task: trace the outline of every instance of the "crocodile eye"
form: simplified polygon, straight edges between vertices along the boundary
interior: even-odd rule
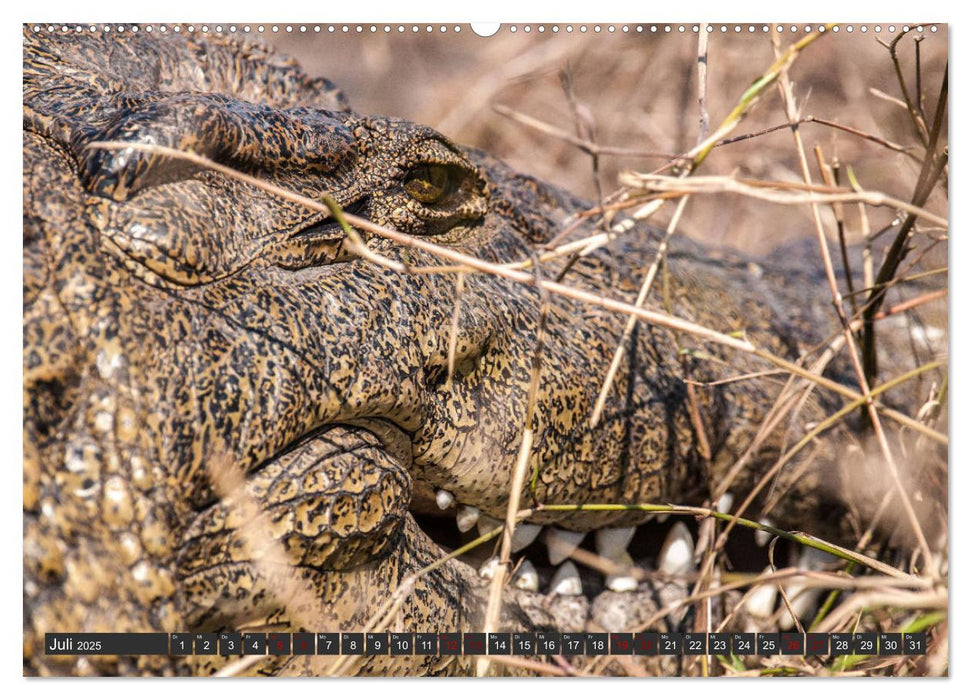
[[[451,170],[448,166],[437,164],[424,164],[413,168],[405,178],[404,187],[407,193],[416,200],[424,204],[434,204],[440,201],[454,190],[455,183]]]

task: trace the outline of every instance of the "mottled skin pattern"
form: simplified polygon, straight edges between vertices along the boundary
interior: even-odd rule
[[[266,625],[283,629],[360,629],[405,577],[444,554],[412,519],[411,494],[440,488],[496,517],[503,516],[520,439],[540,310],[536,290],[490,275],[468,275],[458,317],[457,375],[447,376],[449,331],[457,294],[454,274],[402,274],[350,254],[336,222],[246,184],[184,163],[130,151],[85,150],[92,141],[125,140],[187,148],[311,198],[329,193],[345,208],[380,224],[498,263],[524,260],[559,231],[565,218],[589,205],[417,124],[354,114],[332,84],[308,78],[273,53],[220,38],[32,34],[24,33],[24,577],[25,673],[208,673],[219,658],[182,659],[42,656],[44,631],[196,631]],[[687,408],[685,374],[702,383],[765,368],[722,348],[640,323],[597,429],[588,419],[625,319],[595,307],[553,296],[550,302],[530,468],[538,469],[538,502],[700,502],[747,445],[782,383],[776,378],[697,387],[697,400],[712,458],[702,457]],[[767,266],[760,276],[743,260],[678,241],[670,256],[672,311],[725,332],[742,331],[759,346],[791,358],[826,336],[821,314],[807,303],[808,274]],[[485,590],[470,567],[453,560],[420,579],[390,628],[417,631],[480,628]],[[631,301],[656,250],[658,234],[643,227],[578,262],[564,282]],[[463,673],[468,658],[373,657],[351,667],[358,673]],[[510,590],[505,597],[505,627],[553,625],[542,596]],[[638,514],[584,514],[535,518],[579,530],[640,521]],[[797,506],[777,515],[796,523],[816,508],[815,477],[807,472],[797,482]],[[374,251],[416,265],[442,265],[436,257],[373,236]],[[217,466],[244,474],[246,495],[220,500],[212,473]],[[248,672],[308,673],[324,671],[299,658],[261,663]],[[778,450],[781,433],[737,480],[743,493]],[[309,595],[285,600],[271,577],[280,568]],[[702,351],[710,359],[678,357],[679,346]]]

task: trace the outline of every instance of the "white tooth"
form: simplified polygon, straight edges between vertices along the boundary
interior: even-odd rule
[[[638,582],[635,578],[628,576],[623,576],[609,575],[606,580],[606,587],[613,592],[627,592],[636,591],[638,586]]]
[[[596,531],[596,547],[599,555],[611,561],[624,567],[629,567],[633,565],[633,560],[626,551],[635,533],[636,527],[624,527],[622,528],[604,528]],[[626,592],[636,590],[638,585],[637,579],[626,573],[606,575],[605,585],[608,589],[615,592]]]
[[[538,574],[534,566],[527,560],[523,560],[518,569],[512,582],[513,586],[521,590],[534,592],[538,592],[539,588],[539,579]]]
[[[478,518],[476,524],[477,529],[480,536],[490,532],[498,527],[502,525],[502,521],[498,520],[487,515],[482,514]]]
[[[811,547],[803,547],[799,559],[799,568],[811,571],[821,571],[826,569],[838,559],[835,556],[821,550]]]
[[[550,592],[557,595],[572,596],[577,596],[582,594],[582,586],[578,570],[572,561],[567,561],[556,570],[550,584]]]
[[[756,530],[754,534],[756,543],[761,547],[763,547],[767,545],[773,536],[772,534],[763,530]],[[775,527],[774,522],[767,518],[759,520],[760,524],[766,525],[771,527]]]
[[[457,527],[460,532],[466,532],[475,526],[480,516],[480,511],[472,506],[460,506],[457,512],[456,519]]]
[[[694,545],[690,532],[683,522],[678,521],[671,528],[658,557],[658,569],[660,573],[670,576],[684,575],[692,571],[694,567],[693,549]]]
[[[746,611],[755,617],[762,618],[766,618],[770,617],[775,608],[775,604],[778,593],[778,587],[774,584],[760,584],[754,588],[746,599],[745,604]],[[771,567],[766,567],[762,574],[771,573]]]
[[[578,548],[586,533],[561,530],[556,528],[548,528],[545,537],[545,541],[548,548],[548,555],[550,563],[555,566],[563,562]]]
[[[495,556],[485,561],[480,567],[478,572],[481,577],[489,580],[493,579],[499,563],[499,557]]]
[[[667,521],[671,514],[667,512],[661,512],[663,513],[658,513],[655,517],[657,523],[662,524]]]
[[[536,525],[528,523],[519,523],[516,527],[511,546],[511,552],[517,552],[525,548],[534,541],[542,529],[542,525]],[[480,536],[490,532],[503,524],[503,521],[495,519],[490,516],[481,514],[476,523],[477,529]]]
[[[615,592],[627,592],[636,590],[638,586],[638,582],[636,578],[626,573],[607,575],[605,584],[608,589]],[[634,562],[628,553],[624,552],[618,558],[613,561],[624,566],[633,566]]]
[[[601,529],[596,532],[596,545],[598,553],[602,556],[613,561],[618,561],[625,552],[634,534],[636,527],[624,527],[622,528],[605,528]]]
[[[793,611],[798,619],[806,618],[812,613],[822,591],[818,588],[811,588],[800,582],[787,585],[785,590]],[[835,560],[833,556],[819,550],[809,547],[804,547],[800,553],[798,568],[807,571],[819,571],[824,569]],[[791,629],[796,625],[787,608],[780,617],[779,621],[780,627],[784,630]]]
[[[436,501],[438,508],[444,511],[449,509],[455,502],[455,498],[453,494],[443,489],[439,489],[436,493]]]
[[[798,584],[786,588],[786,593],[792,609],[798,619],[805,619],[811,614],[821,593],[821,589],[807,589]],[[779,627],[783,630],[789,630],[795,628],[795,622],[787,607],[779,617]]]
[[[536,538],[542,530],[542,526],[534,524],[522,522],[516,525],[511,545],[513,553],[517,552],[529,546]]]
[[[727,492],[722,495],[717,504],[717,511],[724,513],[728,513],[732,506],[734,501],[733,493]]]

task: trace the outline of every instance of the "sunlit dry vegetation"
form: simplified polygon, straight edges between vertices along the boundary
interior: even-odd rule
[[[616,504],[701,519],[697,567],[682,595],[669,602],[656,619],[692,608],[697,631],[737,631],[736,617],[768,589],[782,595],[757,629],[776,629],[786,618],[805,631],[928,631],[926,657],[755,658],[694,657],[676,669],[662,661],[604,659],[531,661],[528,670],[558,675],[671,673],[725,675],[845,674],[934,675],[947,674],[947,257],[948,211],[946,27],[893,27],[813,32],[713,25],[711,32],[651,31],[650,25],[553,32],[552,24],[483,39],[469,33],[384,32],[381,24],[374,33],[297,34],[270,38],[314,75],[325,75],[342,87],[357,111],[395,115],[432,125],[457,142],[486,150],[524,171],[562,186],[590,200],[590,209],[576,214],[613,225],[629,216],[678,234],[760,255],[782,249],[825,271],[822,282],[833,298],[834,327],[841,329],[803,364],[769,356],[746,340],[687,325],[646,301],[657,267],[651,269],[638,302],[587,299],[577,289],[533,277],[528,266],[500,266],[468,258],[426,241],[400,240],[433,252],[466,273],[500,274],[555,294],[563,294],[756,355],[791,377],[766,421],[780,420],[810,391],[837,392],[845,408],[791,440],[793,455],[838,423],[853,426],[845,458],[859,462],[857,544],[846,550],[813,537],[813,522],[801,534],[785,533],[736,517],[747,501],[740,494],[728,511],[659,504]],[[760,528],[781,543],[785,540],[830,559],[791,555],[787,565],[773,563],[761,574],[735,572],[726,564],[725,547],[731,530]],[[794,601],[809,588],[820,593],[809,624],[791,621]],[[852,369],[853,384],[835,386],[819,374],[836,355]],[[549,247],[542,255],[566,259],[600,240]],[[509,523],[529,514],[512,500]],[[874,479],[890,486],[871,504]],[[581,550],[585,566],[611,568]],[[646,581],[657,574],[636,567],[630,573]],[[528,476],[518,469],[513,491],[518,492]],[[369,230],[369,223],[348,215],[349,225]],[[371,226],[377,236],[397,234]]]

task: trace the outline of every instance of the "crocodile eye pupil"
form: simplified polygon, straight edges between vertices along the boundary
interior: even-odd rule
[[[423,204],[433,204],[438,202],[450,192],[451,186],[451,176],[448,168],[442,165],[428,164],[411,169],[404,182],[405,191],[412,197]]]

